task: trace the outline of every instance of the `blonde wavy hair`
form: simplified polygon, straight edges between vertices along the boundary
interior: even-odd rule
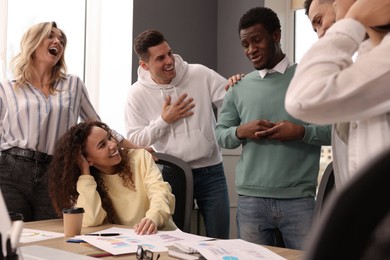
[[[56,65],[52,69],[52,76],[50,82],[50,92],[53,93],[54,91],[54,86],[57,80],[61,78],[65,78],[66,73],[67,69],[64,56],[67,40],[65,33],[56,26],[58,25],[54,22],[44,22],[32,26],[25,32],[21,40],[20,45],[20,53],[15,56],[11,61],[11,65],[15,78],[16,82],[15,87],[20,87],[26,85],[32,78],[36,71],[33,65],[33,61],[35,57],[35,52],[38,47],[44,39],[46,39],[50,35],[53,28],[57,29],[61,32],[63,39],[63,43],[64,51]]]

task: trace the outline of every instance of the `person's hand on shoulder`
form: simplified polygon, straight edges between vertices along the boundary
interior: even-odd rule
[[[145,147],[144,149],[146,150],[153,155],[154,151],[155,152],[153,148],[151,147]]]
[[[157,233],[157,227],[155,223],[151,220],[146,218],[142,218],[141,221],[134,226],[134,230],[136,234],[141,235],[148,235]]]
[[[236,75],[232,75],[228,80],[228,82],[226,86],[225,87],[226,92],[229,88],[234,86],[239,80],[245,76],[245,74],[234,74]]]
[[[158,158],[153,155],[154,151],[155,152],[153,148],[151,147],[145,147],[139,146],[133,143],[126,139],[122,139],[124,140],[120,143],[120,146],[124,146],[122,147],[124,148],[120,147],[117,149],[144,149],[148,151],[152,156],[154,160],[154,161],[158,161]]]
[[[158,159],[154,154],[155,152],[153,148],[151,147],[145,147],[144,149],[150,153],[152,155],[153,159],[155,162],[159,160]]]

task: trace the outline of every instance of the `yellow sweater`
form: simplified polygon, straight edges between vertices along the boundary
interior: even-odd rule
[[[111,199],[115,211],[117,216],[116,223],[132,227],[145,217],[153,221],[157,226],[159,230],[173,230],[177,228],[172,219],[172,215],[175,207],[175,198],[168,183],[164,182],[160,171],[158,167],[155,163],[150,153],[143,149],[137,149],[135,150],[130,150],[128,154],[131,162],[131,166],[135,183],[135,191],[123,186],[122,180],[117,174],[113,175],[102,174],[105,184],[108,189],[108,195]],[[101,198],[96,189],[97,185],[92,175],[80,175],[77,184],[77,190],[79,194],[76,207],[83,207],[85,211],[83,219],[83,225],[84,227],[101,225],[105,220],[107,215],[106,211],[102,208]]]

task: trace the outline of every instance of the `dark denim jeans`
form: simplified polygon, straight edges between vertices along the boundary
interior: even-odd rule
[[[230,209],[228,191],[223,165],[222,163],[216,165],[202,168],[192,169],[194,182],[194,198],[196,201],[205,223],[206,231],[206,235],[209,237],[224,239],[229,238],[230,224]]]
[[[314,197],[309,197],[293,199],[280,199],[264,198],[238,195],[237,222],[237,226],[238,238],[257,244],[275,246],[275,242],[276,230],[279,229],[283,237],[284,243],[287,248],[302,250],[305,242],[306,237],[311,227],[315,201]]]
[[[0,188],[9,212],[22,213],[25,221],[31,221],[58,218],[55,214],[48,194],[47,179],[46,173],[48,164],[25,158],[3,153],[0,156]]]

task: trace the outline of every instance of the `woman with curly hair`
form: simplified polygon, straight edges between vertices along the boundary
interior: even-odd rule
[[[172,219],[175,205],[175,199],[169,184],[163,181],[162,176],[150,153],[143,149],[125,149],[118,146],[118,142],[114,136],[112,130],[104,123],[97,121],[80,123],[70,128],[57,143],[53,158],[48,170],[49,182],[49,191],[56,214],[61,217],[63,208],[76,207],[83,207],[85,211],[83,219],[83,227],[96,226],[106,222],[131,226],[139,234],[151,234],[156,233],[157,229],[164,230],[172,230],[177,229]]]

